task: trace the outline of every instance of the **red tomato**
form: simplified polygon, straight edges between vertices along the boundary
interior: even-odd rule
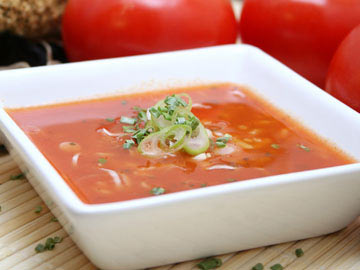
[[[237,30],[237,24],[230,0],[212,0],[208,1],[202,0],[69,0],[63,18],[63,38],[65,47],[69,60],[76,61],[125,56],[176,50],[232,43],[236,42]]]
[[[360,23],[360,0],[245,0],[240,25],[240,30],[243,41],[261,48],[262,49],[322,88],[325,86],[325,80],[329,65],[333,55],[341,42],[352,29]]]
[[[359,112],[360,112],[360,25],[351,32],[341,44],[334,56],[331,63],[326,83],[326,91],[343,102]]]

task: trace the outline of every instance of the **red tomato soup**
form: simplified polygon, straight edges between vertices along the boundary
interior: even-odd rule
[[[6,110],[30,138],[61,175],[82,201],[89,204],[115,202],[164,194],[268,176],[348,164],[355,161],[319,138],[259,98],[243,87],[230,84],[222,84],[185,89],[178,89],[148,93],[132,94],[100,99],[36,107]],[[193,103],[192,113],[199,119],[207,131],[211,145],[205,153],[193,156],[181,151],[156,157],[145,156],[139,152],[136,145],[124,150],[124,143],[131,138],[131,134],[125,133],[120,120],[122,116],[135,117],[138,113],[135,106],[146,108],[153,106],[160,100],[175,93],[186,93],[191,96]],[[219,147],[216,142],[218,138],[223,138],[227,134],[231,135],[225,146]]]

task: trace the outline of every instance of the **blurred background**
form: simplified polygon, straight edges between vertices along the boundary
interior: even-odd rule
[[[67,61],[63,48],[60,31],[61,25],[61,20],[67,1],[68,0],[0,0],[0,70],[44,65],[61,63]],[[242,0],[232,0],[236,16],[239,17]]]

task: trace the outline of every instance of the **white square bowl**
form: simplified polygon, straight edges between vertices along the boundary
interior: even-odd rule
[[[107,204],[89,205],[82,203],[31,141],[4,110],[0,108],[0,127],[2,139],[13,156],[19,163],[31,182],[79,246],[94,264],[106,270],[139,269],[278,243],[311,237],[333,232],[343,228],[358,216],[360,211],[360,164],[356,164],[262,178],[142,199]],[[229,45],[217,47],[133,57],[0,72],[0,97],[4,107],[17,107],[50,103],[113,93],[121,93],[129,91],[149,91],[160,88],[217,82],[228,82],[250,86],[256,92],[287,113],[358,160],[360,159],[360,115],[338,101],[258,49],[244,45]]]

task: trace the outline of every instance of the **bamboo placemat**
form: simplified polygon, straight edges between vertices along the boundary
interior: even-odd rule
[[[22,172],[4,149],[0,149],[0,204],[1,208],[0,217],[0,270],[96,270],[97,268],[83,255],[58,222],[54,222],[52,213],[48,209],[26,179],[10,179]],[[223,261],[223,265],[217,270],[250,270],[256,263],[263,263],[266,269],[275,264],[279,263],[287,269],[296,270],[323,270],[327,269],[334,270],[360,270],[360,218],[346,229],[330,235],[261,248],[218,256]],[[57,245],[53,250],[40,253],[36,253],[34,249],[40,243],[44,243],[48,237],[63,236],[63,241]],[[197,260],[178,264],[159,267],[151,270],[184,270],[197,269],[196,264],[202,260]],[[302,248],[305,252],[304,256],[297,258],[293,252],[298,248]],[[40,205],[43,209],[39,214],[35,211]]]

